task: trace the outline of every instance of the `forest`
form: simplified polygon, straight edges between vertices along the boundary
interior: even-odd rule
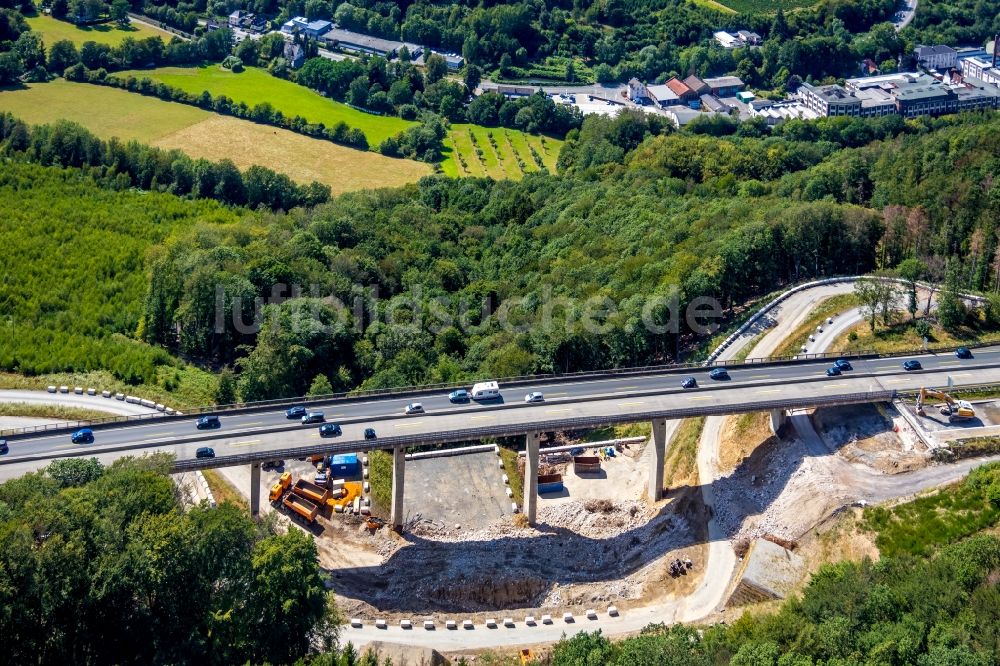
[[[794,125],[778,136],[721,138],[687,133],[651,136],[649,127],[629,127],[643,119],[591,120],[564,147],[561,176],[534,174],[518,183],[432,177],[400,190],[351,193],[311,209],[247,217],[228,227],[177,233],[153,259],[140,327],[145,340],[176,352],[235,367],[242,399],[299,395],[316,382],[345,390],[667,362],[678,359],[697,337],[686,322],[676,332],[647,325],[664,323],[672,297],[682,309],[697,297],[714,297],[730,308],[789,283],[815,277],[890,269],[912,256],[928,264],[926,278],[944,280],[945,263],[960,269],[962,288],[994,290],[1000,191],[994,181],[1000,151],[995,114],[886,126],[885,139],[852,149],[838,144],[855,136],[843,118],[814,128],[832,140],[799,140]],[[596,331],[583,314],[599,303]],[[214,285],[226,285],[224,302],[217,299]],[[215,324],[220,301],[225,327]]]
[[[4,662],[47,664],[289,663],[315,649],[334,647],[339,617],[322,579],[314,540],[297,529],[279,532],[270,521],[254,521],[236,505],[198,506],[184,512],[168,472],[172,460],[159,456],[121,459],[106,468],[95,459],[63,459],[43,470],[0,484],[0,633],[4,638]]]
[[[688,320],[669,327],[672,315],[700,297],[712,297],[731,309],[786,284],[814,277],[893,269],[908,258],[920,259],[927,279],[942,281],[949,270],[963,289],[994,291],[998,287],[997,226],[1000,210],[998,115],[993,114],[875,123],[839,118],[812,123],[790,122],[768,135],[749,124],[726,136],[674,131],[638,113],[613,119],[588,118],[580,131],[571,131],[560,158],[561,175],[533,174],[519,182],[429,177],[406,188],[351,193],[312,207],[273,211],[213,208],[163,195],[113,191],[162,181],[121,180],[132,171],[88,156],[92,140],[44,142],[19,150],[20,132],[8,132],[2,148],[18,158],[58,165],[89,165],[86,178],[11,163],[5,173],[12,248],[48,236],[27,230],[52,226],[51,209],[65,210],[78,239],[68,247],[75,261],[35,249],[13,255],[41,259],[12,273],[23,284],[5,297],[21,333],[0,346],[0,366],[30,374],[105,368],[126,382],[154,381],[175,354],[210,368],[236,371],[237,397],[249,400],[302,395],[315,384],[346,390],[668,362],[684,358],[704,335]],[[105,215],[134,223],[135,248],[112,260],[100,220]],[[127,276],[128,289],[99,290],[96,283],[72,280],[66,266]],[[77,293],[68,312],[44,305],[42,294]],[[71,128],[39,128],[31,135],[81,137]],[[177,190],[167,178],[156,188],[197,197],[199,189]],[[177,222],[150,227],[149,217]],[[141,214],[125,213],[138,203]]]

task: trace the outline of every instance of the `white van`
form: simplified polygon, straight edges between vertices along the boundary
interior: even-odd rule
[[[501,394],[496,380],[487,382],[476,383],[472,388],[471,396],[472,400],[488,400],[500,398]]]

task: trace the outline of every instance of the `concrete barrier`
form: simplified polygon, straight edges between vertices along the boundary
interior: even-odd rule
[[[490,618],[485,621],[485,626],[488,628],[492,629],[496,629],[497,627],[497,623],[495,619],[491,618]]]
[[[50,393],[56,393],[58,387],[51,385],[47,387],[47,391]]]
[[[457,629],[457,625],[456,621],[452,620],[447,620],[445,624],[447,630],[455,630]]]
[[[69,392],[69,390],[68,386],[60,386],[59,388],[59,392],[65,394]]]
[[[472,620],[471,619],[467,619],[463,621],[462,625],[464,630],[470,630],[474,629],[474,624]]]
[[[376,628],[379,629],[387,629],[387,621],[384,619],[376,619],[375,624]]]
[[[503,621],[503,625],[508,628],[514,628],[515,624],[513,618],[504,618]]]
[[[74,390],[74,394],[81,395],[84,393],[84,389],[81,387],[75,387]]]
[[[114,397],[115,397],[115,399],[120,401],[124,401],[126,396],[122,393],[116,393]]]
[[[361,628],[362,626],[362,622],[360,618],[352,618],[350,621],[350,625],[355,628]]]
[[[92,388],[87,388],[87,395],[91,396],[95,396],[97,392],[96,393],[96,389]]]
[[[411,621],[407,619],[402,619],[404,620],[400,620],[400,628],[405,630],[409,630],[412,629],[412,623]]]
[[[573,623],[575,620],[573,614],[570,612],[564,612],[562,618],[565,623]]]
[[[551,615],[546,614],[542,615],[541,620],[542,624],[552,624],[553,622]]]
[[[526,626],[536,626],[536,621],[534,616],[526,616],[524,621]]]
[[[425,620],[423,624],[425,630],[435,630],[436,628],[435,623],[431,620]]]
[[[615,617],[619,615],[619,612],[616,606],[612,605],[610,605],[607,609],[608,615]]]
[[[103,398],[111,398],[112,395],[110,391],[104,390],[101,394]]]
[[[597,620],[598,618],[597,611],[594,609],[587,609],[585,612],[586,617],[589,619],[593,620]]]

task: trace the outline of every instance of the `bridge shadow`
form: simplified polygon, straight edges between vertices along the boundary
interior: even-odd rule
[[[336,594],[366,601],[382,611],[415,613],[492,611],[536,606],[560,585],[618,582],[673,551],[707,542],[707,509],[702,503],[701,485],[684,485],[667,490],[665,503],[649,521],[602,539],[539,521],[536,536],[520,536],[514,528],[498,527],[496,537],[477,541],[440,541],[404,532],[406,544],[380,566],[342,568],[332,571],[332,587]],[[779,496],[808,453],[798,437],[794,441],[776,440],[756,448],[734,471],[710,483],[715,498],[728,498],[726,521],[719,521],[726,540],[735,536],[745,518],[762,512]],[[616,512],[601,514],[598,507],[588,522],[629,524],[629,516]],[[776,449],[791,445],[801,449],[797,464],[788,464],[789,457]]]

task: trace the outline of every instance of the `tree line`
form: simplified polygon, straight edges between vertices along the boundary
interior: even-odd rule
[[[182,196],[214,199],[230,205],[290,209],[297,206],[311,206],[329,200],[330,187],[313,181],[307,185],[296,184],[289,177],[265,167],[255,165],[242,172],[229,160],[213,162],[203,159],[194,160],[179,150],[163,150],[133,141],[123,142],[114,137],[107,140],[100,139],[78,124],[66,121],[58,121],[51,125],[30,126],[6,111],[0,114],[0,145],[4,153],[44,165],[96,168],[100,174],[111,178],[118,187],[134,187],[146,190],[159,190]]]

